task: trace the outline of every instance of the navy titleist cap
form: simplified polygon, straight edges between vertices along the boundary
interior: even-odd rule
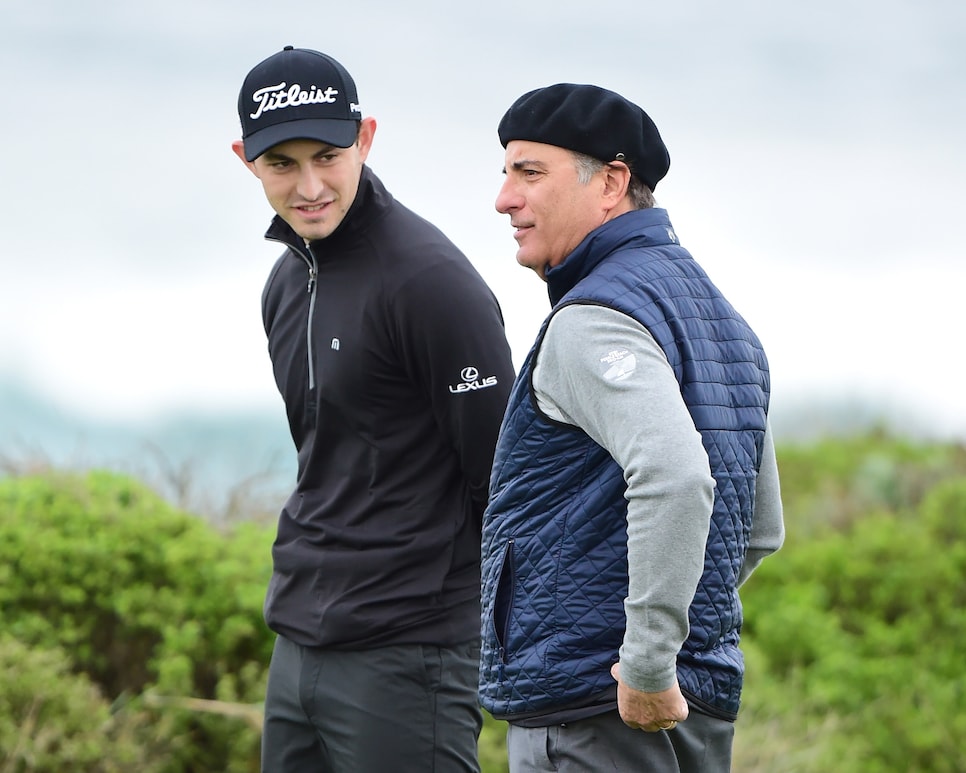
[[[354,82],[344,67],[332,57],[317,51],[286,46],[283,50],[262,61],[249,72],[239,93],[238,108],[246,159],[251,162],[276,144],[295,139],[309,139],[340,147],[349,147],[356,141],[359,121],[363,118]]]

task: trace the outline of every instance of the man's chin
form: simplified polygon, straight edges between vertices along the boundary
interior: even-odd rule
[[[324,239],[331,235],[334,229],[317,225],[314,227],[307,227],[303,226],[298,228],[293,227],[298,236],[307,241],[314,241]]]
[[[541,279],[545,279],[546,267],[546,263],[527,255],[521,251],[517,253],[516,259],[519,265],[535,272]]]

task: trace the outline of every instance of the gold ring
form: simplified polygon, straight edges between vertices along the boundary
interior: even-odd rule
[[[668,730],[672,729],[677,725],[677,721],[672,720],[666,725],[658,725],[659,730]]]

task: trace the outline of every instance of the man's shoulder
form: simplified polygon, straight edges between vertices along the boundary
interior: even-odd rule
[[[398,201],[394,201],[392,207],[368,232],[369,246],[377,252],[382,260],[401,278],[406,275],[432,269],[445,271],[454,270],[461,272],[472,267],[468,257],[440,227]]]
[[[455,252],[459,253],[458,249],[444,232],[443,228],[409,207],[397,199],[393,199],[384,209],[384,223],[385,227],[396,229],[404,229],[405,233],[415,238],[428,239],[438,239],[451,247]],[[406,247],[406,242],[401,240],[401,246]]]

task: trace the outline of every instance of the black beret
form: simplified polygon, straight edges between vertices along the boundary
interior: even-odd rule
[[[620,95],[597,86],[561,83],[530,91],[517,99],[502,118],[498,130],[500,140],[504,148],[511,140],[523,140],[552,145],[578,152],[605,162],[623,160],[634,174],[653,191],[669,169],[669,154],[655,124],[643,110]]]

